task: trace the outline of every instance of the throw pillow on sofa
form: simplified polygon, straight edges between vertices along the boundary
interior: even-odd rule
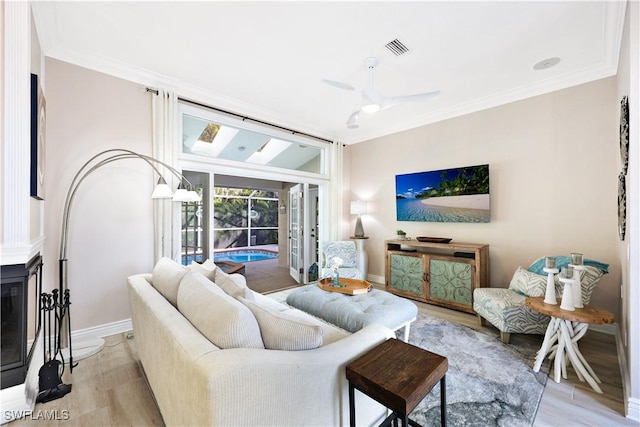
[[[273,310],[257,303],[243,298],[239,300],[248,307],[254,315],[258,323],[264,344],[266,349],[291,351],[304,350],[308,350],[321,347],[323,342],[323,332],[320,326],[308,324],[296,317],[284,311]]]
[[[167,257],[163,257],[155,265],[152,272],[152,284],[156,290],[162,294],[173,306],[177,307],[177,298],[180,282],[188,271],[187,268],[179,264],[173,260]]]
[[[236,299],[228,295],[221,289],[201,274],[194,272],[190,272],[183,277],[178,293],[178,309],[204,336],[216,346],[223,349],[232,348],[264,348],[258,323],[250,310]]]
[[[215,283],[224,291],[229,295],[235,298],[245,298],[251,300],[255,300],[255,297],[246,284],[246,280],[243,275],[237,274],[231,275],[218,268],[216,272],[214,283]]]
[[[518,267],[512,278],[509,287],[509,289],[516,291],[526,296],[533,297],[538,297],[545,296],[547,280],[547,276],[540,275],[529,271],[521,267]]]
[[[197,272],[201,274],[214,283],[215,281],[216,270],[219,268],[215,264],[213,260],[208,259],[201,264],[193,260],[190,265],[187,267],[189,270]]]

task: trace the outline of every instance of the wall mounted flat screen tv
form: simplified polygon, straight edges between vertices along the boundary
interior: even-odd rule
[[[396,209],[398,221],[443,222],[459,222],[486,223],[490,222],[489,165],[482,165],[396,175]]]

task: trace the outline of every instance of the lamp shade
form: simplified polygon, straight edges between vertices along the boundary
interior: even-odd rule
[[[176,202],[185,202],[190,201],[189,198],[190,198],[187,190],[183,188],[178,188],[175,192],[173,196],[173,201]]]
[[[199,193],[193,190],[189,190],[187,193],[188,202],[199,202],[201,201],[201,197]]]
[[[173,197],[173,193],[163,177],[160,178],[151,196],[152,199],[165,199]]]
[[[350,206],[350,213],[355,215],[359,215],[366,214],[367,210],[367,205],[365,201],[362,201],[358,200],[356,201],[351,201]]]

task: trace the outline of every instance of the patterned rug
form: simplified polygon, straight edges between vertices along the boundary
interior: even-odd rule
[[[447,426],[532,426],[547,378],[549,367],[548,361],[544,363],[540,372],[534,373],[532,368],[539,345],[528,340],[515,340],[511,345],[505,345],[496,338],[470,328],[440,319],[419,315],[418,319],[412,324],[409,339],[410,343],[448,358],[449,368],[446,376]],[[415,408],[409,417],[423,426],[440,426],[440,387],[438,383],[426,398]]]

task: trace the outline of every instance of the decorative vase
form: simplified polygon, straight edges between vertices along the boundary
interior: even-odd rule
[[[333,272],[333,281],[332,283],[334,287],[340,287],[339,273],[337,268],[334,267]]]

